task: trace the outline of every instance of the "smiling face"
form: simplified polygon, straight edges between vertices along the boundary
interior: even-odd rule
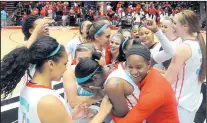
[[[102,33],[103,34],[101,34],[97,36],[94,36],[97,38],[95,38],[99,46],[100,45],[102,47],[106,47],[109,41],[110,35],[111,35],[111,31],[110,27],[108,27],[104,29]]]
[[[121,39],[115,36],[114,36],[110,38],[110,52],[113,54],[119,53],[119,48],[121,43]]]
[[[174,24],[169,20],[163,20],[161,28],[163,33],[168,37],[171,37],[169,36],[174,35],[175,30],[174,29],[172,26]]]
[[[173,22],[172,27],[175,31],[175,35],[178,37],[180,37],[184,34],[184,30],[185,26],[182,24],[181,23],[179,20],[180,20],[180,16],[182,16],[180,14],[176,14],[174,18],[173,17]]]
[[[141,39],[142,43],[143,43],[148,47],[150,47],[154,42],[154,36],[152,32],[153,31],[151,31],[148,29],[144,27],[141,27],[139,30],[139,38]]]
[[[136,55],[131,55],[127,57],[127,70],[132,76],[136,82],[141,82],[145,77],[150,69],[150,62],[145,60],[142,56]]]
[[[131,34],[133,39],[134,38],[136,38],[134,39],[139,38],[139,32],[138,27],[133,29],[132,30]]]

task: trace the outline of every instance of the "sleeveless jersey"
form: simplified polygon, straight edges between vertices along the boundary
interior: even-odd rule
[[[202,100],[201,89],[201,84],[202,84],[198,79],[199,74],[201,66],[202,60],[202,55],[200,47],[198,41],[187,40],[183,42],[187,44],[188,44],[191,49],[192,53],[190,58],[186,61],[185,62],[180,70],[179,75],[178,73],[177,79],[173,84],[172,86],[175,92],[176,98],[179,106],[180,106],[187,110],[192,111],[196,110],[200,105]]]
[[[118,65],[118,69],[120,69],[125,70],[126,68],[125,64],[127,63],[125,62],[120,62]]]
[[[126,73],[128,72],[122,69],[116,69],[110,73],[107,78],[104,84],[106,85],[108,79],[116,77],[116,78],[120,78],[126,81],[132,86],[134,90],[133,90],[132,94],[128,95],[126,98],[128,105],[129,109],[133,109],[131,108],[133,107],[137,104],[139,97],[140,93],[140,89],[139,91],[138,87],[130,76],[129,73]]]
[[[65,101],[62,97],[53,90],[49,88],[45,87],[41,85],[38,85],[27,82],[23,88],[20,94],[20,103],[18,111],[18,123],[41,123],[41,122],[38,115],[37,110],[37,106],[41,98],[43,98],[45,96],[52,95],[58,98],[63,104],[68,113],[71,114],[72,110],[72,109]]]

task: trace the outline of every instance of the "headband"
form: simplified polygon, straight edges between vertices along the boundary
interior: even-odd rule
[[[143,57],[148,60],[152,59],[151,58],[151,54],[150,51],[146,48],[140,46],[138,47],[134,47],[128,50],[128,53],[127,51],[126,57],[130,56],[131,55],[138,55]]]
[[[99,68],[99,66],[94,72],[85,77],[81,78],[76,78],[77,83],[80,84],[85,82],[91,78],[96,72]]]
[[[100,34],[103,30],[109,26],[110,25],[106,24],[100,28],[95,34],[96,35]]]
[[[61,46],[59,43],[57,47],[51,54],[50,52],[49,56],[46,57],[48,58],[57,54]]]

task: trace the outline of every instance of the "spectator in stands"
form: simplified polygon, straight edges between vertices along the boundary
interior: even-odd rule
[[[53,18],[53,13],[52,6],[49,6],[49,9],[47,10],[48,16],[49,17]]]
[[[6,24],[8,14],[6,12],[5,8],[2,8],[1,13],[1,28],[5,28],[3,27],[7,26],[7,22]]]
[[[40,13],[41,17],[46,17],[47,15],[47,13],[46,6],[45,6],[41,9]]]
[[[24,23],[27,17],[27,15],[25,11],[22,16],[21,25],[23,26]]]
[[[68,17],[69,10],[68,10],[67,6],[64,6],[63,9],[62,23],[63,26],[66,26],[67,25]]]

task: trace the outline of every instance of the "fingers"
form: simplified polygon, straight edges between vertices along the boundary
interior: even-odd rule
[[[106,94],[106,97],[105,95],[103,99],[105,100],[109,100],[109,98]]]

